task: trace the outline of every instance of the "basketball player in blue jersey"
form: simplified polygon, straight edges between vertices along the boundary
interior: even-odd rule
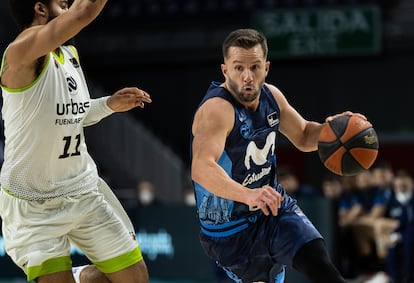
[[[70,244],[76,245],[94,264],[83,268],[80,278],[81,283],[145,283],[149,281],[147,269],[137,242],[130,234],[133,230],[127,224],[127,216],[108,187],[98,175],[96,165],[87,150],[83,128],[96,123],[115,112],[122,112],[151,103],[151,98],[146,92],[135,87],[124,88],[106,97],[91,100],[76,48],[65,44],[98,16],[106,4],[107,0],[74,0],[70,8],[67,0],[9,0],[11,10],[22,31],[4,52],[1,64],[0,75],[3,98],[2,112],[5,125],[5,157],[0,176],[0,215],[2,219],[2,230],[7,253],[26,274],[28,279],[41,283],[75,283],[70,256]],[[75,281],[80,282],[78,272]]]
[[[235,282],[284,282],[285,274],[285,267],[289,266],[306,275],[311,282],[320,283],[345,283],[344,279],[333,265],[329,257],[321,235],[297,205],[295,200],[288,196],[277,181],[276,172],[276,151],[277,137],[281,132],[300,150],[306,152],[315,151],[322,124],[305,120],[288,102],[284,95],[273,85],[265,83],[270,64],[267,60],[268,48],[266,38],[260,32],[250,29],[240,29],[230,33],[223,43],[223,51],[224,63],[220,66],[225,79],[224,83],[212,82],[195,115],[192,127],[192,153],[191,172],[195,190],[198,216],[200,223],[200,240],[205,253],[219,264]],[[339,115],[352,115],[351,111],[326,118],[328,121]]]

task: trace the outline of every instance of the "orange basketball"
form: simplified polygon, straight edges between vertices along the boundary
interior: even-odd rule
[[[378,154],[378,150],[379,146],[378,137],[371,123],[355,115],[351,116],[341,116],[336,118],[329,122],[324,124],[318,140],[318,153],[321,160],[325,167],[334,173],[343,176],[350,176],[355,175],[364,170],[369,169],[374,162]]]

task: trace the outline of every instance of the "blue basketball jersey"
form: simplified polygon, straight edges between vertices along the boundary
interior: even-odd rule
[[[215,97],[221,97],[233,105],[235,118],[234,126],[226,141],[225,147],[218,163],[232,179],[246,187],[253,189],[267,184],[277,188],[275,178],[276,158],[275,152],[278,131],[280,110],[274,97],[271,92],[266,86],[262,87],[258,109],[254,111],[247,109],[233,98],[231,94],[217,82],[213,82],[210,86],[200,105],[209,99]],[[261,212],[258,208],[250,207],[245,204],[218,197],[204,188],[199,183],[194,183],[199,218],[202,232],[207,235],[218,237],[231,235],[248,227],[249,223],[254,222],[256,215]],[[279,188],[282,194],[283,189]]]
[[[260,209],[214,195],[194,181],[200,227],[200,242],[205,254],[220,265],[235,282],[272,282],[279,283],[284,282],[285,266],[292,266],[293,259],[299,249],[309,242],[322,237],[297,204],[295,199],[286,194],[281,185],[277,183],[276,174],[276,143],[279,125],[280,109],[271,91],[264,85],[261,90],[259,105],[256,111],[251,111],[236,101],[229,92],[218,83],[213,81],[200,105],[211,98],[220,97],[233,105],[235,121],[233,127],[226,140],[225,146],[218,163],[232,179],[248,188],[253,189],[259,188],[265,185],[270,185],[284,197],[276,217],[264,215]]]

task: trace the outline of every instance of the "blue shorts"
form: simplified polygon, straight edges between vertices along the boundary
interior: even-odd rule
[[[224,268],[232,279],[237,282],[253,282],[257,281],[274,282],[279,274],[283,271],[285,266],[292,266],[293,259],[298,250],[305,244],[313,240],[322,238],[321,235],[292,198],[285,194],[284,199],[285,204],[283,209],[279,210],[279,216],[266,216],[261,213],[255,223],[251,223],[247,229],[233,235],[226,237],[213,237],[200,233],[200,241],[205,253],[211,258]]]

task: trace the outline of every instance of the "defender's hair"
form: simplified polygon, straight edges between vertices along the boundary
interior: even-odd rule
[[[223,43],[222,48],[223,58],[227,58],[229,47],[239,47],[249,49],[259,44],[260,44],[264,54],[264,57],[267,58],[268,50],[267,40],[265,36],[260,32],[256,30],[252,29],[239,29],[232,32],[228,35]]]
[[[46,5],[50,4],[51,0],[9,0],[9,4],[10,10],[14,19],[18,25],[21,30],[25,29],[31,25],[34,18],[34,7],[37,2],[40,2]]]

